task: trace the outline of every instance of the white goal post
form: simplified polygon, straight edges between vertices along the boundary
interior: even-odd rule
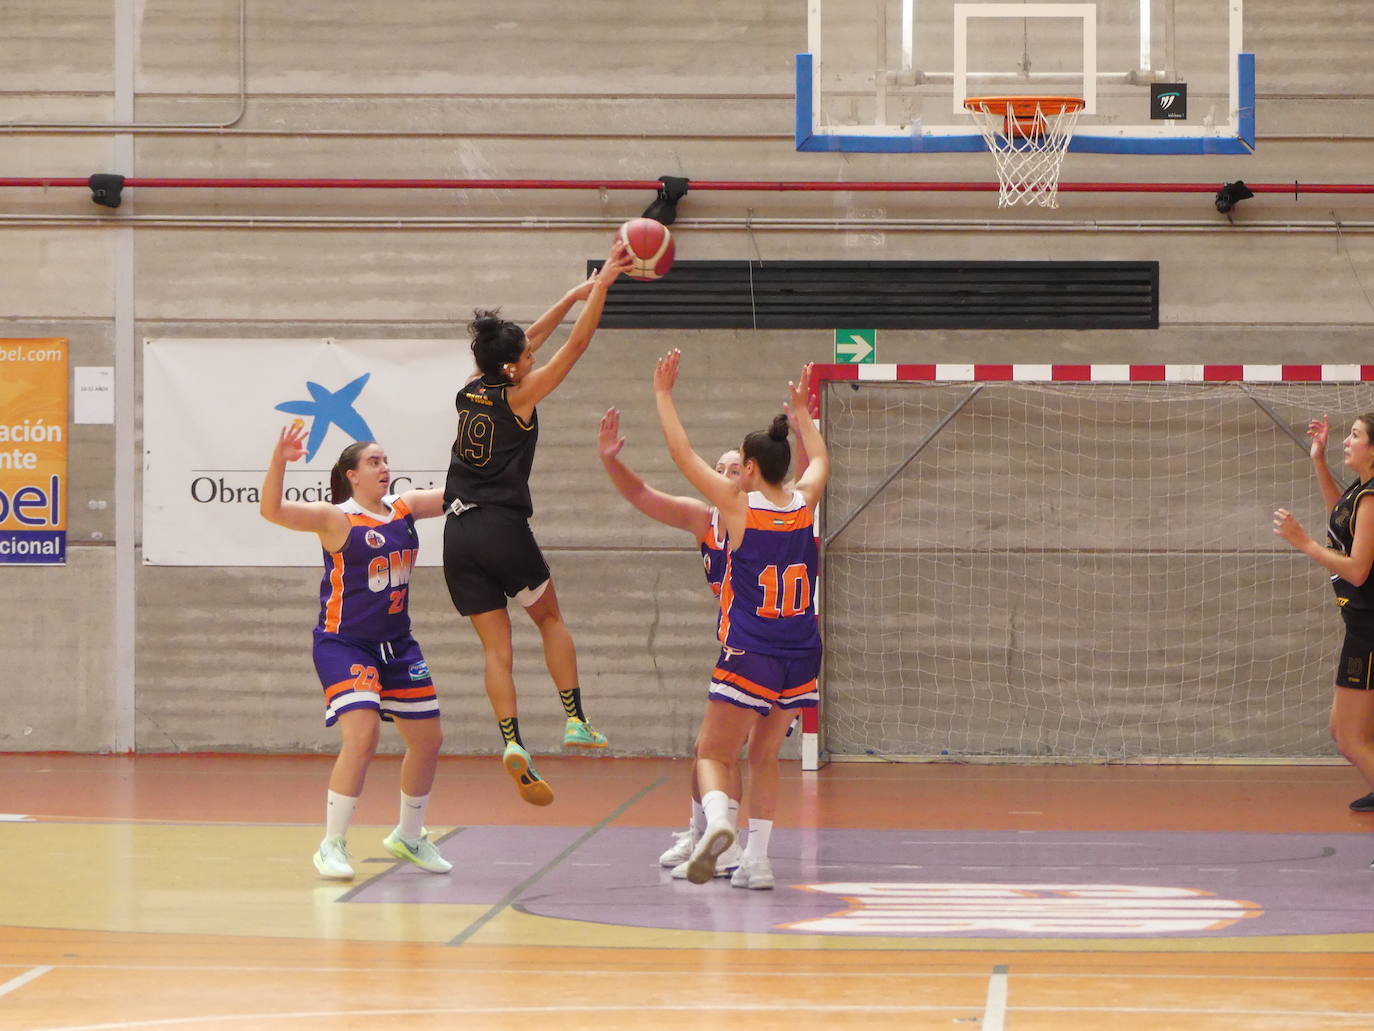
[[[1325,414],[1332,420],[1328,462],[1339,484],[1351,482],[1339,449],[1353,417],[1374,408],[1374,365],[817,365],[814,380],[833,468],[819,519],[822,556],[820,607],[825,650],[819,716],[802,727],[804,768],[843,758],[991,761],[1311,760],[1335,757],[1326,727],[1342,625],[1325,572],[1272,533],[1272,511],[1288,507],[1319,542],[1325,539],[1326,516],[1308,455],[1307,420]]]

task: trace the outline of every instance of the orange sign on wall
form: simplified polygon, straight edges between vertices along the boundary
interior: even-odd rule
[[[68,420],[69,416],[68,341],[63,338],[33,339],[0,339],[0,564],[65,564]]]

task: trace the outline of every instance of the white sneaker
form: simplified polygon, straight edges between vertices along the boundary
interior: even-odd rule
[[[355,875],[350,859],[346,843],[342,836],[323,839],[313,858],[314,864],[319,874],[326,879],[343,880],[352,880]]]
[[[690,856],[697,840],[694,829],[689,827],[686,831],[676,832],[675,844],[660,855],[659,864],[666,867],[673,867],[686,861]]]
[[[686,864],[685,876],[688,881],[695,884],[704,884],[716,876],[716,866],[718,858],[736,842],[736,832],[727,821],[709,822]]]
[[[721,853],[716,862],[716,877],[722,877],[730,875],[740,866],[743,856],[743,852],[737,840],[731,846]]]
[[[419,842],[411,843],[401,836],[398,827],[382,841],[384,846],[394,857],[410,862],[431,873],[448,873],[452,868],[452,864],[443,858],[429,839],[427,830],[423,830]]]
[[[742,855],[742,851],[736,841],[717,858],[714,876],[718,878],[729,877],[738,868]],[[688,861],[683,861],[672,869],[671,874],[672,879],[687,879]]]
[[[767,855],[742,861],[731,877],[731,887],[759,890],[769,890],[775,887],[775,878]]]

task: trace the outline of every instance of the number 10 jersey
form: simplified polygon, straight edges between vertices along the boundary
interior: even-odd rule
[[[803,655],[821,646],[814,601],[814,589],[817,577],[818,551],[814,534],[812,514],[801,493],[795,491],[786,506],[776,506],[760,492],[748,493],[749,510],[743,539],[728,554],[721,599],[720,640],[723,646],[752,653],[785,657]]]

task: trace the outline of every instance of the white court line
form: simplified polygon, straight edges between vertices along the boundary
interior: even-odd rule
[[[532,969],[527,966],[516,968],[483,968],[478,971],[442,966],[279,966],[247,966],[219,964],[53,964],[46,971],[194,971],[216,973],[436,973],[447,977],[456,972],[498,976],[567,975],[569,968]],[[1117,971],[1069,971],[1038,973],[1026,972],[1017,974],[1023,980],[1033,977],[1048,979],[1052,977],[1129,977],[1136,980],[1224,980],[1236,982],[1368,982],[1367,972],[1344,975],[1307,975],[1300,973],[1135,973],[1127,975]],[[681,968],[663,968],[656,971],[605,971],[596,968],[572,972],[584,977],[657,977],[682,975]],[[815,979],[816,971],[715,971],[711,976],[736,977],[804,977]],[[976,977],[982,981],[986,975],[977,971],[923,971],[906,973],[902,977]],[[848,977],[892,977],[889,973],[860,971],[826,971],[826,980]],[[0,961],[0,971],[27,968],[27,964],[4,964]]]
[[[981,1025],[981,1031],[1004,1031],[1008,992],[1007,965],[994,966],[988,985],[987,999]]]
[[[353,1017],[465,1015],[550,1015],[584,1013],[645,1013],[645,1005],[613,1006],[597,1005],[480,1007],[465,1008],[443,1007],[382,1010],[359,1010],[226,1014],[48,1027],[44,1031],[119,1031],[123,1029],[184,1026],[204,1023],[253,1022],[261,1028],[266,1022],[318,1020],[324,1018]],[[1015,1011],[1030,1013],[1193,1015],[1232,1017],[1251,1016],[1297,1018],[1315,1017],[1368,1020],[1369,1012],[1247,1009],[1201,1009],[1181,1007],[1130,1007],[1018,1006]],[[697,1001],[681,1005],[653,1005],[652,1012],[705,1013],[795,1013],[797,1007],[792,1003],[774,1005],[739,1003],[712,1004]],[[908,1013],[967,1012],[970,1007],[953,1005],[921,1005],[899,1006],[807,1003],[808,1010],[821,1013]]]
[[[0,985],[0,996],[4,996],[56,968],[52,966],[38,966],[5,982]]]
[[[43,969],[86,970],[306,974],[355,973],[382,974],[393,973],[442,975],[545,976],[569,974],[569,969],[493,968],[418,967],[409,965],[394,968],[372,965],[360,967],[254,966],[211,964],[187,965],[150,964],[109,964],[82,963],[54,965]],[[1023,972],[1018,974],[1019,979],[1096,978],[1155,980],[1194,980],[1328,982],[1368,982],[1368,974],[1330,975],[1233,974],[1224,972],[1201,974],[1179,973],[1132,973],[1125,975],[1118,971],[1082,972]],[[680,976],[684,973],[680,968],[650,970],[596,969],[573,970],[578,976],[618,978]],[[746,979],[785,978],[813,979],[819,975],[815,970],[789,971],[738,971],[720,970],[711,975]],[[966,978],[984,979],[986,975],[977,971],[922,971],[902,973],[905,979]],[[892,978],[891,972],[825,971],[824,978],[831,979]],[[28,965],[0,963],[0,970],[21,968]]]
[[[0,822],[34,822],[34,817],[25,814],[5,813],[0,813]]]
[[[465,1008],[441,1007],[386,1010],[380,1009],[358,1010],[226,1014],[49,1027],[43,1031],[116,1031],[120,1029],[185,1026],[203,1023],[250,1022],[252,1026],[263,1027],[269,1022],[319,1020],[325,1018],[353,1017],[467,1015],[552,1015],[582,1013],[646,1013],[644,1004],[620,1006],[598,1005],[478,1007]],[[676,1012],[689,1014],[702,1012],[729,1013],[796,1013],[796,1003],[764,1004],[734,1003],[712,1004],[697,1001],[680,1005],[654,1004],[651,1013]],[[812,1012],[889,1014],[904,1013],[969,1012],[968,1005],[921,1005],[899,1006],[843,1004],[839,1005],[808,1004],[807,1009]]]

